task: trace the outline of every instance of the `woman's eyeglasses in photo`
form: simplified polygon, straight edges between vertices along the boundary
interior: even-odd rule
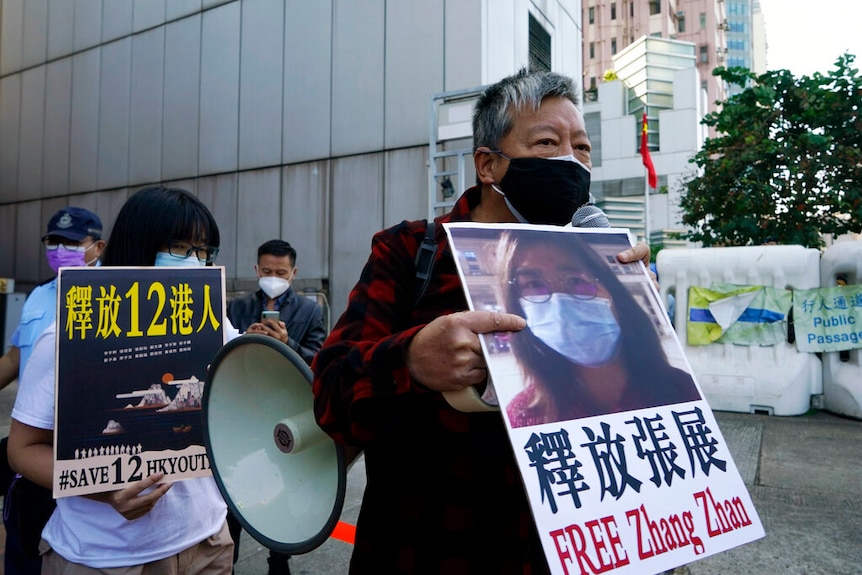
[[[549,280],[539,275],[528,273],[518,273],[508,283],[516,290],[517,296],[533,303],[544,303],[550,300],[553,293],[564,293],[579,299],[588,300],[596,297],[598,290],[597,279],[587,277],[577,273],[569,273],[553,280]]]

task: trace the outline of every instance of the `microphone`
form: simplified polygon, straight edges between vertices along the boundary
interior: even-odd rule
[[[585,204],[576,210],[572,218],[572,227],[595,228],[607,228],[611,227],[608,217],[601,209],[594,205],[590,204]]]

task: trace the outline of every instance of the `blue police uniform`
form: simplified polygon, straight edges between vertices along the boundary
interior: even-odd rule
[[[55,319],[56,311],[57,277],[36,287],[26,299],[22,309],[20,322],[12,336],[11,343],[19,349],[20,358],[19,365],[19,381],[38,337]]]

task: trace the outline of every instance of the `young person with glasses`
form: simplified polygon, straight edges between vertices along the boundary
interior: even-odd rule
[[[170,484],[160,483],[164,475],[159,471],[118,491],[57,499],[57,507],[44,528],[40,545],[43,574],[175,575],[180,572],[189,575],[228,575],[232,571],[233,544],[225,519],[228,511],[212,477],[190,479]],[[156,186],[140,190],[129,198],[118,214],[102,262],[104,266],[200,266],[212,264],[218,252],[219,230],[211,213],[201,201],[187,191]],[[53,476],[54,378],[56,325],[52,323],[37,340],[30,362],[24,372],[13,412],[9,440],[9,459],[13,468],[32,481],[50,490]],[[226,323],[229,337],[239,335]]]

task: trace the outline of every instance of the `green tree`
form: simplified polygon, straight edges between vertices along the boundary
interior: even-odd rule
[[[770,71],[758,76],[742,68],[717,68],[713,73],[730,84],[749,87],[724,102],[720,109],[706,116],[702,123],[713,128],[719,136],[707,139],[702,150],[691,160],[699,168],[682,186],[681,208],[688,231],[681,236],[707,246],[761,244],[771,240],[781,243],[818,247],[822,245],[821,233],[841,234],[860,231],[862,222],[862,78],[853,64],[856,56],[845,54],[836,60],[834,68],[825,75],[820,73],[796,78],[787,70]]]

